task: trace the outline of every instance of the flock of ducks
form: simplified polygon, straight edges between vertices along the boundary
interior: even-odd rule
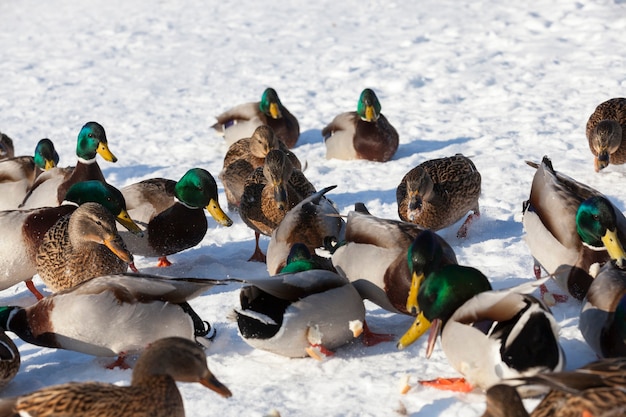
[[[424,381],[427,385],[465,391],[478,387],[487,391],[487,416],[528,415],[519,398],[542,388],[551,391],[531,415],[602,415],[623,406],[626,298],[625,243],[626,219],[604,194],[555,170],[549,158],[530,164],[536,169],[529,198],[524,204],[523,222],[537,280],[512,288],[494,291],[487,277],[471,266],[459,265],[452,247],[435,232],[466,218],[456,236],[466,238],[471,224],[480,214],[481,176],[471,160],[460,154],[427,161],[408,171],[397,186],[398,220],[375,217],[359,202],[344,220],[327,194],[334,186],[318,190],[306,177],[306,169],[293,152],[299,135],[299,123],[281,102],[275,89],[266,88],[259,102],[241,104],[219,115],[213,128],[230,144],[219,176],[231,212],[236,212],[257,237],[251,261],[265,262],[271,278],[232,280],[244,284],[232,315],[243,339],[251,346],[289,357],[324,358],[359,336],[368,346],[394,337],[376,333],[368,327],[363,299],[368,299],[390,312],[416,317],[396,346],[402,350],[429,331],[427,357],[433,352],[438,337],[447,359],[464,379]],[[234,223],[218,204],[218,187],[213,175],[201,168],[192,168],[177,181],[155,177],[118,190],[106,182],[96,160],[97,154],[114,163],[103,126],[89,121],[78,133],[75,167],[61,168],[52,141],[41,140],[32,157],[15,157],[11,139],[3,134],[0,149],[6,157],[0,163],[0,203],[5,242],[0,247],[0,289],[25,281],[39,301],[27,307],[0,306],[0,326],[32,344],[72,350],[98,356],[118,357],[110,366],[126,366],[125,355],[141,352],[129,388],[96,383],[72,383],[46,388],[20,397],[0,400],[0,416],[37,415],[42,410],[88,416],[131,415],[184,416],[183,404],[174,381],[199,382],[227,398],[232,393],[209,372],[203,351],[216,331],[191,308],[187,301],[226,281],[137,274],[132,255],[158,258],[158,266],[170,265],[167,256],[197,245],[204,238],[208,225],[204,209],[225,228]],[[389,161],[398,149],[398,133],[381,112],[381,104],[373,90],[365,88],[358,99],[356,111],[341,113],[322,130],[328,158]],[[626,99],[616,98],[599,105],[586,126],[596,170],[626,161]],[[578,371],[562,372],[565,360],[549,305],[571,296],[582,301],[579,329],[601,360]],[[6,385],[20,369],[19,352],[10,338],[0,334],[0,385]],[[544,283],[553,278],[567,295],[546,293]],[[43,296],[30,281],[38,273],[51,295]],[[266,255],[259,249],[259,235],[271,236]],[[541,299],[530,294],[541,286]],[[95,326],[106,316],[108,326]],[[144,318],[158,315],[158,324]],[[551,278],[541,278],[543,268]]]

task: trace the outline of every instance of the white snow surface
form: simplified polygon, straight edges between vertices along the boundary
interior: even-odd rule
[[[397,219],[396,186],[407,171],[425,160],[461,153],[472,158],[482,175],[481,215],[463,241],[455,238],[459,223],[439,232],[454,248],[460,263],[478,268],[490,278],[495,288],[509,287],[533,279],[533,260],[524,241],[520,213],[535,171],[523,162],[550,156],[556,169],[604,192],[620,209],[626,205],[623,188],[626,166],[612,166],[596,174],[585,136],[585,121],[601,101],[625,95],[626,4],[622,1],[594,0],[525,2],[428,0],[409,2],[371,0],[264,2],[110,0],[72,1],[3,0],[0,4],[0,81],[0,130],[14,139],[17,154],[30,154],[39,138],[51,137],[60,153],[62,166],[75,164],[76,137],[82,125],[91,119],[105,126],[111,151],[120,159],[115,165],[98,159],[107,181],[119,187],[150,177],[178,178],[191,167],[206,167],[217,179],[227,147],[211,128],[217,114],[239,103],[258,100],[265,87],[275,87],[282,101],[299,120],[302,132],[294,153],[308,165],[305,174],[317,188],[338,184],[329,195],[346,215],[359,200],[376,216]],[[207,353],[208,364],[217,377],[233,391],[233,398],[225,399],[199,385],[179,383],[188,416],[264,416],[275,410],[282,416],[479,416],[484,410],[484,393],[457,394],[420,387],[417,380],[456,375],[438,346],[430,360],[425,359],[425,339],[400,352],[392,341],[368,348],[356,340],[325,361],[286,358],[248,347],[228,317],[238,305],[239,285],[214,288],[191,302],[200,315],[217,327],[218,335]],[[339,112],[354,110],[361,90],[372,87],[381,100],[383,112],[400,133],[400,149],[388,163],[327,160],[320,130]],[[234,226],[225,229],[209,218],[209,231],[199,246],[168,258],[175,264],[167,269],[156,268],[156,259],[136,257],[140,271],[172,276],[225,277],[267,276],[265,265],[246,261],[254,249],[254,233],[233,213]],[[95,380],[127,385],[132,371],[103,369],[104,360],[68,351],[42,348],[17,341],[24,361],[18,375],[0,395],[11,396],[61,382]],[[577,328],[580,303],[572,300],[554,307],[569,370],[596,359]],[[375,330],[401,335],[412,322],[412,317],[391,314],[366,301],[368,323]],[[0,292],[0,303],[26,305],[34,300],[23,284]],[[401,395],[400,381],[407,375],[413,389]],[[218,180],[221,206],[226,207],[225,194]],[[262,237],[261,245],[265,250],[270,238]],[[538,400],[525,400],[530,409]]]

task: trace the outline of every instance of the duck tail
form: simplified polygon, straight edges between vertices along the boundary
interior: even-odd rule
[[[194,325],[194,335],[198,338],[202,338],[207,339],[211,341],[215,338],[216,334],[215,328],[207,321],[202,319],[193,309],[187,302],[177,304],[182,308],[184,312],[190,316]]]

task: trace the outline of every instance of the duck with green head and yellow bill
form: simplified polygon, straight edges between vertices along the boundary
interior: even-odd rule
[[[450,390],[469,391],[476,387],[485,389],[505,378],[533,375],[539,372],[559,370],[564,366],[564,353],[558,342],[558,326],[549,309],[540,300],[528,294],[540,285],[534,282],[503,290],[493,291],[487,278],[475,268],[457,265],[447,265],[427,277],[419,288],[418,301],[420,312],[418,316],[424,323],[416,322],[420,327],[421,334],[430,327],[426,356],[430,358],[439,334],[444,353],[449,362],[464,378],[442,378],[432,381],[422,381],[424,385]]]
[[[124,196],[129,213],[141,227],[144,236],[138,236],[117,228],[130,252],[136,255],[159,258],[157,266],[162,267],[171,265],[168,256],[193,247],[200,243],[207,233],[208,224],[204,210],[205,208],[218,224],[229,228],[233,222],[223,211],[219,203],[217,184],[214,178],[207,170],[200,168],[191,168],[178,181],[162,178],[151,178],[122,188],[121,192]]]
[[[402,350],[414,342],[426,332],[430,326],[430,321],[426,319],[422,311],[420,311],[418,299],[419,291],[422,284],[426,279],[448,265],[457,265],[456,258],[450,258],[444,251],[441,241],[435,233],[429,230],[425,230],[418,235],[412,243],[407,253],[407,258],[409,269],[411,276],[411,284],[407,299],[406,310],[410,313],[416,315],[416,319],[410,328],[400,339],[397,345],[398,349]],[[450,269],[451,273],[455,273],[456,269]]]
[[[27,193],[34,183],[36,179],[41,173],[57,166],[59,161],[59,157],[50,139],[44,138],[39,141],[35,148],[34,155],[14,157],[0,161],[0,210],[6,210],[17,209],[24,199]]]
[[[282,103],[275,89],[269,87],[264,90],[260,101],[244,103],[236,106],[217,116],[217,122],[212,126],[218,134],[223,135],[229,147],[240,139],[251,137],[255,129],[262,125],[267,125],[272,128],[279,139],[289,148],[295,147],[300,131],[298,120]]]
[[[38,176],[35,182],[19,207],[24,208],[34,208],[52,206],[58,206],[62,201],[69,188],[74,184],[82,181],[93,180],[106,181],[96,160],[97,153],[107,161],[116,163],[117,159],[109,150],[107,137],[104,128],[99,123],[91,121],[85,124],[81,129],[78,135],[76,148],[77,162],[75,167],[63,168],[56,167],[48,170]]]
[[[380,101],[372,89],[366,88],[362,92],[359,98],[356,111],[342,113],[336,116],[333,121],[322,129],[322,134],[326,148],[326,158],[348,160],[361,159],[381,162],[385,162],[391,159],[397,151],[399,143],[399,136],[396,130],[382,113]]]
[[[0,288],[5,289],[24,281],[33,294],[39,299],[44,298],[31,281],[32,276],[37,273],[36,258],[37,252],[48,230],[61,218],[74,212],[78,205],[89,202],[95,202],[102,205],[123,225],[134,233],[141,234],[141,230],[128,215],[124,199],[119,190],[108,184],[94,180],[74,184],[67,193],[61,206],[24,210],[14,210],[0,211],[0,225],[3,231],[3,243],[0,247],[0,274],[6,278],[0,281]]]
[[[529,199],[524,203],[523,216],[523,224],[526,233],[524,239],[535,261],[535,277],[541,278],[541,267],[547,271],[561,288],[576,299],[582,300],[593,280],[590,270],[594,264],[602,264],[613,258],[622,263],[626,257],[622,248],[626,241],[626,219],[620,210],[616,207],[600,192],[561,173],[555,171],[550,160],[545,156],[540,164],[528,163],[538,169],[534,176]],[[564,299],[555,295],[554,299],[550,298],[546,299],[550,304]],[[542,296],[547,290],[542,286]]]

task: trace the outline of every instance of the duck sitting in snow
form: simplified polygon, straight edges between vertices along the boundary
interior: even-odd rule
[[[19,370],[21,361],[19,350],[11,338],[5,332],[0,332],[0,389],[4,388],[17,374]]]
[[[316,191],[313,185],[309,182],[301,171],[295,168],[285,153],[280,150],[272,150],[267,155],[263,167],[258,168],[248,177],[241,200],[239,211],[241,218],[249,227],[255,231],[255,251],[250,260],[265,262],[266,258],[259,246],[259,234],[271,235],[285,217],[286,213],[304,199]]]
[[[626,163],[626,98],[613,98],[598,105],[595,110],[589,118],[586,127],[586,133],[589,147],[594,156],[594,166],[596,173],[605,168],[610,164],[622,164]]]
[[[16,210],[0,211],[0,227],[3,231],[3,243],[0,247],[0,278],[0,289],[5,289],[24,281],[33,294],[39,299],[43,297],[32,283],[31,279],[37,272],[36,255],[47,231],[61,218],[74,212],[79,205],[88,202],[96,202],[106,207],[116,220],[133,232],[141,234],[141,230],[129,217],[122,194],[114,187],[100,181],[93,180],[74,184],[65,196],[64,204],[54,207],[48,207],[25,210]]]
[[[0,327],[15,334],[26,342],[41,346],[71,350],[91,355],[110,357],[137,353],[160,338],[178,336],[206,345],[208,339],[215,337],[215,330],[198,316],[187,302],[220,282],[215,280],[186,278],[168,278],[144,274],[132,274],[128,273],[95,277],[71,288],[50,295],[27,307],[10,306],[0,307]],[[48,317],[43,323],[39,317]]]
[[[476,218],[480,216],[478,199],[481,191],[481,176],[470,159],[460,154],[449,157],[429,160],[420,164],[405,174],[397,188],[396,194],[399,216],[401,220],[414,223],[431,230],[439,230],[454,224],[468,213],[472,211],[457,233],[457,237],[465,237],[470,223]]]
[[[44,138],[37,143],[33,156],[23,156],[13,157],[0,161],[0,210],[4,210],[17,209],[24,199],[28,191],[32,186],[37,177],[44,171],[54,168],[59,163],[59,157],[50,139]]]
[[[420,279],[413,281],[413,273],[407,260],[412,258],[411,248],[414,240],[425,230],[414,224],[396,220],[384,219],[371,215],[362,208],[358,209],[362,211],[350,211],[346,224],[345,240],[332,249],[332,262],[339,273],[347,277],[357,289],[361,295],[388,311],[410,315],[415,314],[407,308],[407,300],[413,284]],[[434,238],[442,251],[441,263],[456,263],[456,257],[450,245],[433,232]]]
[[[331,354],[333,350],[350,342],[362,332],[364,323],[365,310],[361,297],[347,279],[331,271],[320,269],[310,257],[291,256],[290,261],[280,273],[273,277],[245,281],[251,285],[242,288],[240,295],[241,308],[234,311],[240,333],[244,340],[253,347],[289,357],[303,357],[308,355],[319,360]],[[307,250],[305,245],[294,245],[293,251]]]
[[[96,160],[96,155],[100,154],[106,161],[116,162],[117,158],[110,152],[106,135],[104,128],[98,122],[88,122],[83,126],[78,134],[76,152],[78,160],[75,167],[64,168],[56,167],[46,171],[37,177],[35,182],[21,204],[19,208],[32,208],[58,206],[62,202],[69,188],[74,184],[82,181],[93,180],[105,181],[104,177]]]
[[[540,386],[550,389],[549,393],[543,398],[530,415],[535,417],[610,416],[623,415],[626,398],[626,359],[621,358],[603,359],[591,363],[572,371],[540,373],[534,376],[513,381],[518,386],[532,385],[534,387]],[[513,386],[506,384],[497,384],[488,389],[486,393],[486,410],[482,417],[529,417],[518,392]]]
[[[117,228],[130,252],[136,255],[159,258],[157,266],[162,267],[172,265],[166,257],[195,246],[202,241],[209,229],[204,209],[221,225],[228,227],[232,225],[232,220],[224,213],[219,204],[217,184],[209,172],[201,168],[191,168],[177,181],[161,178],[153,178],[129,185],[121,189],[129,213],[141,226],[144,236],[138,236]]]
[[[609,200],[596,190],[554,170],[550,160],[545,156],[540,165],[528,163],[537,168],[533,180],[529,199],[524,204],[523,223],[526,234],[525,240],[535,260],[535,275],[539,278],[541,274],[539,266],[543,267],[555,280],[560,287],[579,300],[583,299],[593,279],[590,273],[590,267],[595,264],[602,264],[612,258],[622,263],[626,258],[622,244],[626,241],[626,219],[620,210],[611,204]]]
[[[601,267],[591,284],[584,300],[579,320],[579,328],[585,340],[592,348],[600,358],[626,356],[626,322],[622,319],[626,313],[626,270],[617,267],[614,261],[609,261]]]
[[[265,158],[271,150],[280,149],[288,156],[295,169],[301,169],[301,164],[298,159],[275,134],[271,127],[267,125],[261,125],[254,130],[253,134],[249,137],[240,139],[230,146],[224,158],[223,168],[219,175],[219,177],[223,184],[228,203],[229,209],[233,210],[239,207],[241,198],[247,177],[257,168],[262,167],[265,161]]]
[[[564,353],[558,342],[558,326],[549,309],[538,299],[528,294],[539,286],[535,282],[499,291],[492,291],[488,280],[481,272],[473,268],[459,265],[447,265],[426,278],[420,286],[418,296],[419,318],[430,330],[427,349],[427,358],[431,355],[440,332],[442,349],[449,362],[465,378],[454,382],[443,379],[425,383],[443,389],[468,391],[476,387],[486,389],[504,379],[534,375],[540,372],[559,371],[564,367]]]
[[[362,159],[380,162],[385,162],[393,157],[399,147],[399,136],[396,130],[381,112],[381,105],[374,91],[370,89],[364,89],[361,94],[355,112],[347,112],[337,115],[330,124],[323,128],[322,134],[326,148],[326,158],[347,160]]]
[[[323,247],[328,237],[332,237],[340,241],[344,240],[345,230],[345,222],[332,202],[324,195],[337,186],[329,186],[307,197],[286,213],[284,218],[272,233],[266,256],[267,269],[270,275],[276,275],[286,265],[291,249],[297,244],[301,244],[320,262],[332,265],[328,258],[321,258],[315,254],[315,249]]]
[[[212,126],[219,134],[223,135],[229,147],[239,139],[250,137],[258,126],[267,125],[271,127],[279,139],[289,148],[295,147],[300,131],[298,120],[281,102],[276,91],[272,88],[266,88],[263,93],[260,101],[241,104],[217,116],[217,122]]]
[[[182,338],[170,337],[155,341],[140,355],[133,370],[131,385],[126,387],[95,382],[72,382],[43,388],[17,397],[0,399],[0,412],[4,415],[27,415],[31,416],[56,415],[71,415],[77,417],[119,417],[123,416],[178,417],[185,417],[183,401],[175,381],[188,382],[197,382],[226,398],[231,397],[231,391],[211,373],[206,364],[206,356],[201,348],[191,341]]]

